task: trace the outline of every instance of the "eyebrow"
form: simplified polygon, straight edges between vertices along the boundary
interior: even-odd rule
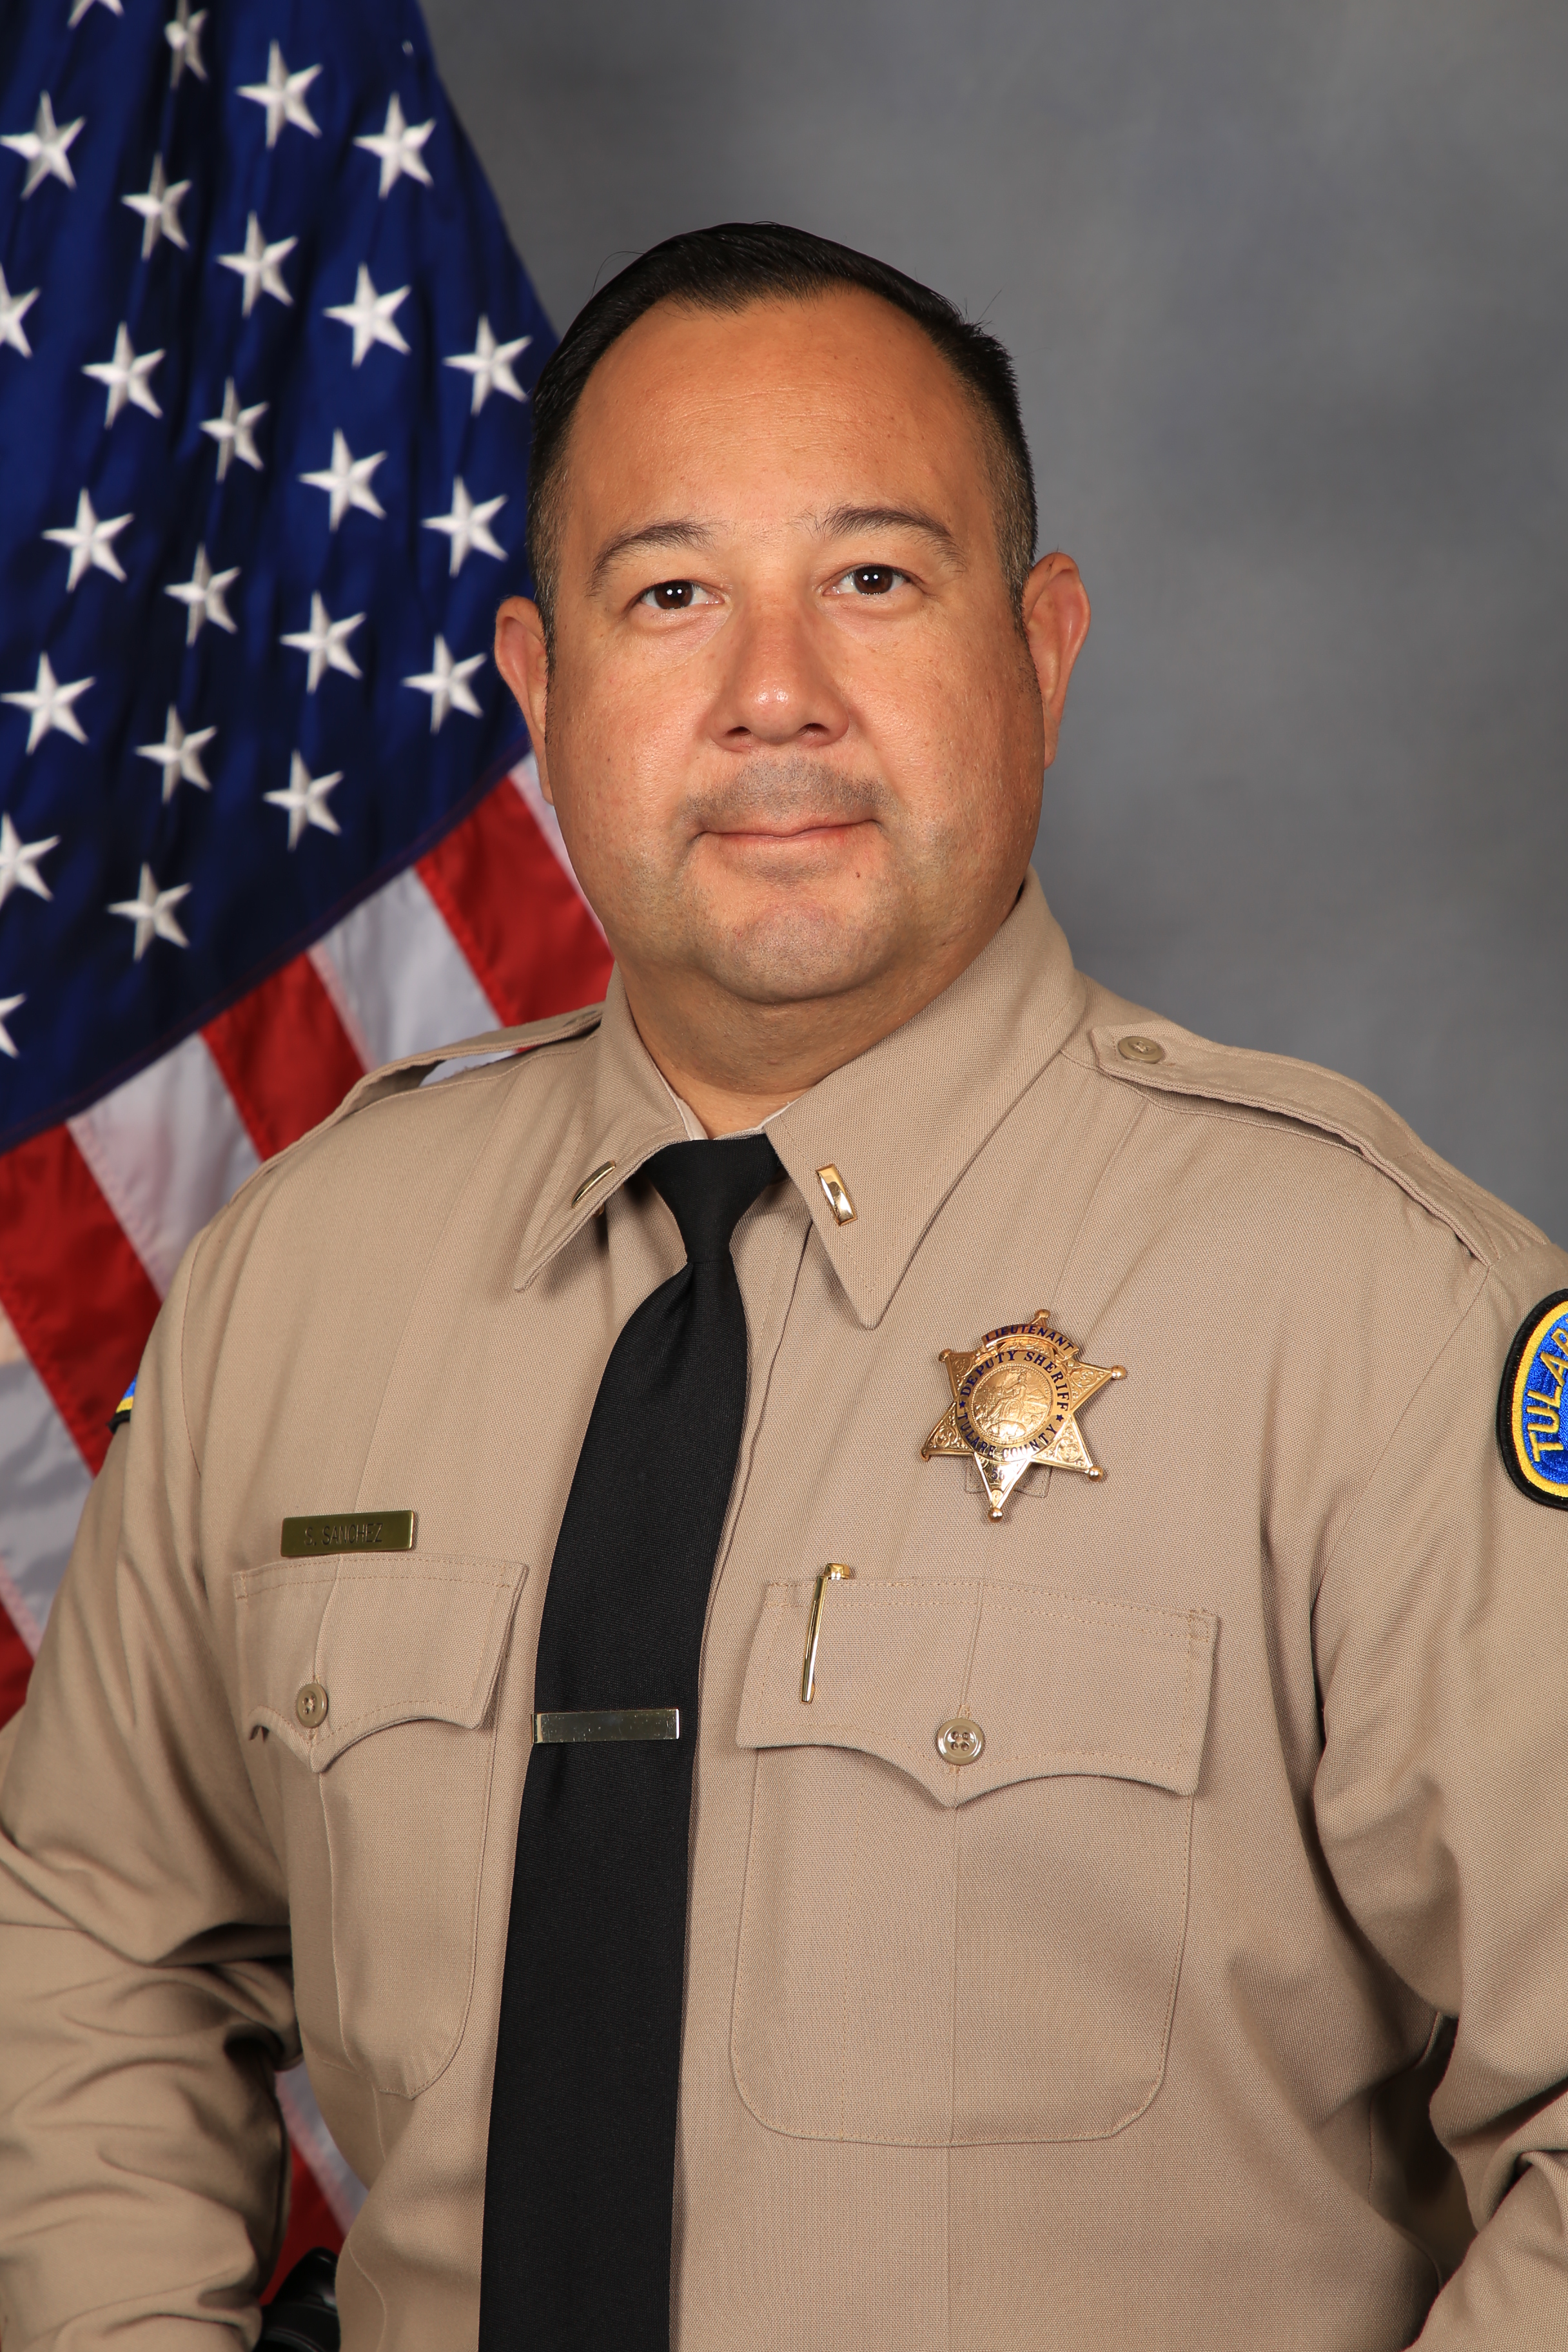
[[[898,529],[911,530],[931,541],[945,553],[956,560],[961,552],[952,532],[934,517],[920,509],[845,504],[815,520],[811,527],[819,537],[832,538]]]
[[[598,589],[614,562],[629,551],[644,548],[694,548],[710,544],[713,535],[711,528],[691,518],[673,518],[657,521],[615,537],[601,549],[594,564],[589,584],[591,593]]]

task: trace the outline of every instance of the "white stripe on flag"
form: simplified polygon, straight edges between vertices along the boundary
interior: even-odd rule
[[[260,1163],[216,1062],[200,1034],[195,1034],[68,1123],[73,1139],[160,1296],[166,1294],[185,1246]]]
[[[370,1066],[445,1042],[456,1041],[494,1028],[499,1018],[419,875],[410,867],[357,907],[321,940],[318,962],[329,959],[340,982],[333,998],[349,1008],[345,1024]]]
[[[275,2081],[279,2102],[291,2141],[302,2153],[345,2236],[368,2193],[338,2148],[321,2116],[304,2064],[298,2064]]]
[[[373,1067],[383,1057],[373,1053],[341,971],[322,940],[318,940],[307,952],[307,959],[316,971],[362,1065],[366,1069]]]
[[[0,1528],[0,1601],[26,1646],[36,1654],[91,1481],[89,1471],[41,1381],[25,1357],[0,1362],[0,1496],[4,1496],[4,1515]]]

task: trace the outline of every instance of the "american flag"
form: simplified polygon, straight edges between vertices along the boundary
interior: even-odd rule
[[[608,951],[580,895],[488,646],[496,603],[521,587],[530,392],[553,338],[437,77],[418,8],[395,0],[30,0],[0,25],[0,1721],[18,1705],[108,1426],[185,1244],[256,1165],[326,1116],[364,1067],[408,1050],[591,1001],[603,992]],[[288,2258],[345,2227],[357,2196],[299,2077],[281,2086],[297,2152]]]

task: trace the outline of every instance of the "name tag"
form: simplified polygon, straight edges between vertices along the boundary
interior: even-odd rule
[[[405,1551],[415,1549],[416,1514],[412,1509],[372,1511],[349,1515],[312,1515],[284,1517],[281,1528],[280,1552],[287,1559],[375,1550]]]

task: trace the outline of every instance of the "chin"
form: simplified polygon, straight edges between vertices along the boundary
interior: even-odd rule
[[[784,1004],[840,994],[875,980],[898,957],[900,927],[869,908],[850,911],[795,906],[767,910],[741,923],[714,927],[698,947],[700,961],[713,980],[731,994],[756,1005]]]

